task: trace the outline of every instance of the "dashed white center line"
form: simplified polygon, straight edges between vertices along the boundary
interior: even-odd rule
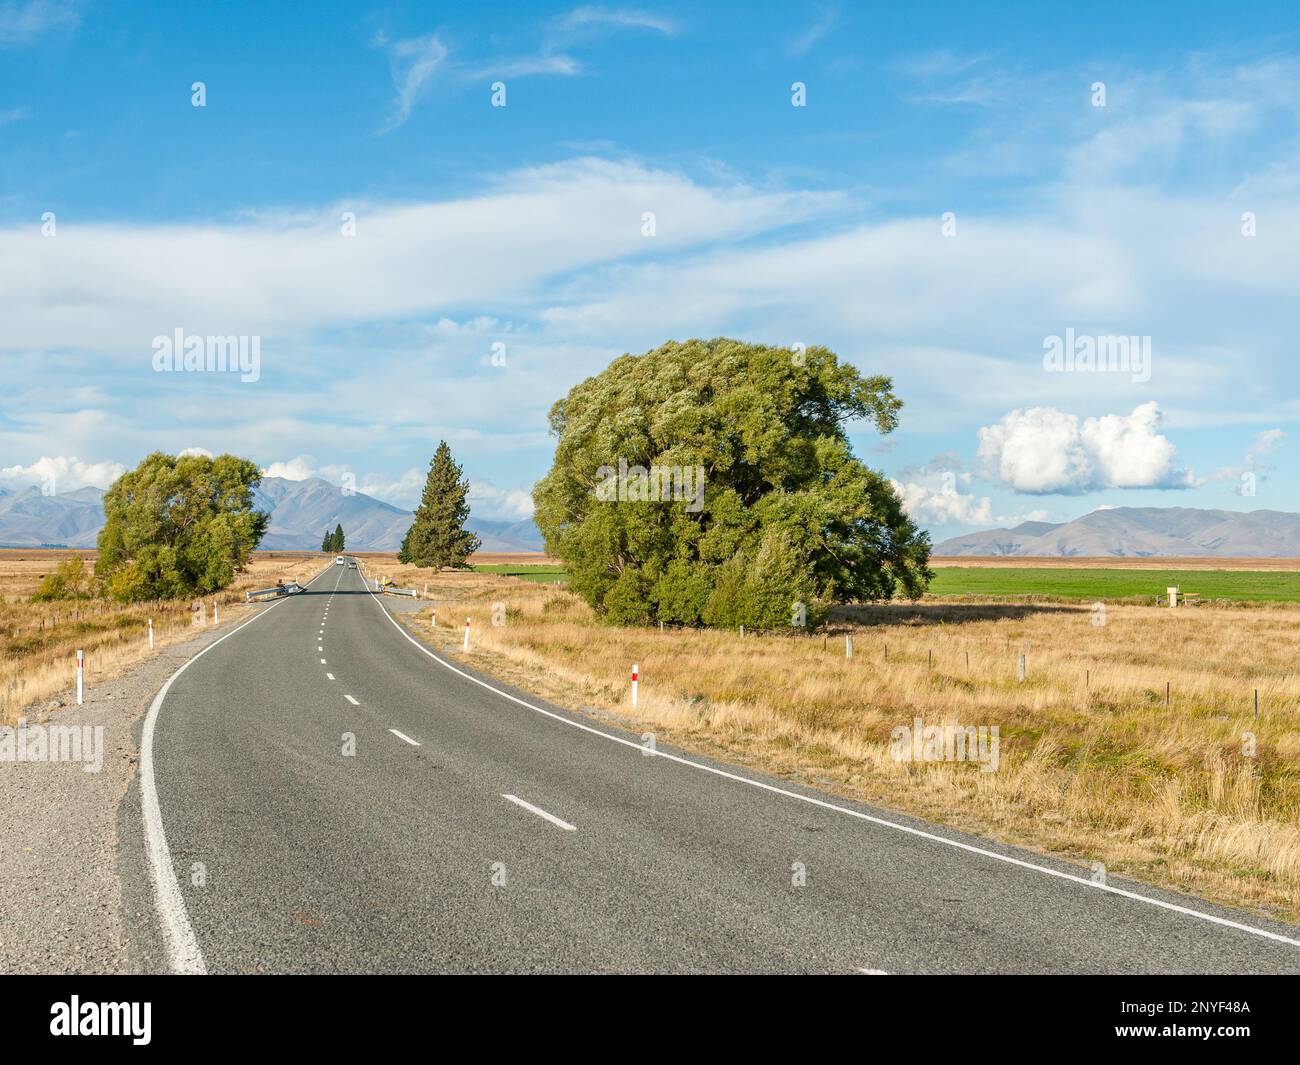
[[[359,705],[359,703],[354,697],[349,694],[345,694],[345,698],[353,705]]]
[[[576,831],[576,826],[567,822],[532,804],[512,794],[502,794],[503,798],[537,815],[560,828],[567,831]]]
[[[328,680],[333,681],[337,678],[331,673],[327,672],[326,675]]]
[[[390,728],[388,731],[412,746],[420,746],[421,744],[397,730]]]
[[[320,658],[320,664],[323,664],[321,665],[327,664],[326,659],[322,658],[321,660]]]
[[[319,646],[318,644],[318,652],[322,652],[323,650],[323,646]]]
[[[878,969],[866,968],[858,968],[857,973],[865,975],[890,975],[887,971]]]

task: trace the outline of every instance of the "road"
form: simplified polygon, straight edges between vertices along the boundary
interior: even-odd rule
[[[138,915],[141,968],[203,972],[666,972],[991,973],[1300,972],[1300,931],[1113,878],[1106,889],[1091,883],[1085,870],[670,749],[649,756],[638,737],[560,709],[475,671],[454,656],[422,650],[351,568],[331,567],[300,594],[279,601],[192,660],[155,701],[143,728],[140,788],[131,793],[144,815],[123,818],[123,862]]]

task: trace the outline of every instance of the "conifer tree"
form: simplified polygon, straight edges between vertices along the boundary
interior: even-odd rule
[[[453,459],[449,446],[441,441],[431,462],[421,502],[415,513],[413,522],[403,541],[398,555],[399,561],[423,567],[443,568],[463,566],[466,559],[481,545],[478,536],[463,527],[470,513],[467,497],[470,482],[462,476],[462,469]]]

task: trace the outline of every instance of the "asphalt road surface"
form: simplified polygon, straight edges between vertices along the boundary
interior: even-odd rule
[[[206,972],[668,972],[991,973],[1300,972],[1300,930],[1129,882],[1092,883],[1086,870],[666,748],[648,755],[639,737],[567,712],[421,647],[397,625],[355,569],[331,566],[302,593],[279,601],[192,660],[159,695],[143,725],[141,774],[120,834],[129,905],[134,900],[136,964],[148,970]]]

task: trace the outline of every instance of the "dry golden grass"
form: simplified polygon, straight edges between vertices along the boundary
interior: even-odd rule
[[[426,640],[453,652],[459,649],[466,615],[474,619],[470,661],[562,705],[613,713],[637,731],[654,730],[661,739],[990,837],[1026,845],[1152,882],[1295,921],[1300,914],[1300,680],[1293,657],[1300,605],[1170,610],[1143,606],[1110,606],[1100,627],[1088,605],[936,601],[840,611],[826,635],[739,637],[737,632],[609,628],[597,623],[584,603],[563,589],[490,574],[441,573],[400,566],[391,557],[367,559],[367,570],[421,589],[426,579],[439,614],[439,629],[430,632],[428,608],[402,619]],[[898,763],[890,756],[890,730],[919,716],[928,724],[1000,727],[1000,770],[983,774],[974,762]],[[639,709],[630,714],[628,672],[633,661],[642,669]],[[1026,653],[1027,678],[1017,682],[1016,657]],[[494,604],[504,604],[505,625],[491,625]],[[844,636],[853,636],[854,658],[844,656]],[[1253,719],[1253,690],[1259,691],[1260,719]]]
[[[127,605],[99,599],[35,603],[29,601],[42,576],[55,570],[60,561],[77,554],[93,563],[94,551],[0,549],[0,723],[11,722],[23,711],[69,689],[75,679],[75,650],[86,651],[86,685],[95,685],[148,657],[147,620],[154,618],[156,648],[162,648],[196,633],[189,602],[165,602]],[[324,566],[324,556],[317,553],[261,552],[254,555],[249,567],[229,590],[204,599],[207,622],[211,625],[213,604],[219,605],[221,623],[237,621],[248,613],[244,591],[272,585],[277,577],[305,580]]]

